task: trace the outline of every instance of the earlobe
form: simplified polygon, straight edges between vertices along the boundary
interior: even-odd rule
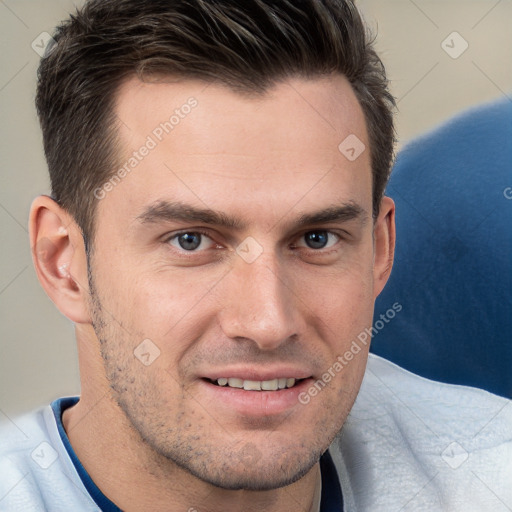
[[[68,213],[64,210],[53,200],[46,196],[39,196],[34,201],[31,208],[29,224],[30,238],[34,266],[39,280],[46,293],[63,314],[75,323],[90,323],[87,304],[88,304],[87,261],[81,231]]]
[[[395,205],[392,199],[388,197],[383,197],[381,203],[379,215],[375,223],[374,230],[374,299],[378,296],[383,289],[390,275],[393,264],[394,256],[396,232],[395,225]]]

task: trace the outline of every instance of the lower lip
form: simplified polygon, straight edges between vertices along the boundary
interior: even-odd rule
[[[257,417],[269,416],[281,414],[290,410],[295,406],[300,405],[299,398],[299,394],[307,389],[310,385],[313,379],[310,378],[302,380],[297,384],[291,388],[274,391],[247,391],[242,389],[216,385],[206,380],[201,380],[201,392],[200,396],[204,396],[209,404],[211,400],[215,404],[225,405],[230,410],[242,415]]]

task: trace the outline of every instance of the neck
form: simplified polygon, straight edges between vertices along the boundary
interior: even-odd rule
[[[74,450],[89,475],[105,496],[126,512],[142,510],[149,511],[162,511],[207,510],[211,512],[227,512],[243,510],[247,512],[266,510],[284,512],[300,510],[314,510],[318,496],[315,492],[320,481],[320,472],[318,463],[300,480],[284,488],[266,491],[230,490],[220,489],[198,479],[172,462],[154,453],[131,428],[127,428],[112,413],[116,406],[107,394],[94,403],[81,399],[77,405],[65,411],[63,415],[64,427]]]
[[[205,510],[211,512],[252,511],[284,512],[300,510],[317,512],[319,497],[320,473],[319,462],[304,476],[295,483],[279,489],[264,491],[239,490],[235,491],[218,488],[197,478],[165,457],[155,452],[140,436],[132,426],[112,396],[107,381],[99,379],[82,382],[81,398],[78,404],[63,413],[63,425],[74,450],[88,474],[104,495],[126,512],[144,510],[148,512],[198,511]],[[91,368],[81,375],[102,375],[100,368]],[[102,365],[98,361],[91,366]]]

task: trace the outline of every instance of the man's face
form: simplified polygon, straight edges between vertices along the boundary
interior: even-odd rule
[[[348,349],[359,333],[371,324],[375,294],[371,172],[368,148],[355,159],[347,157],[337,148],[351,133],[369,148],[363,114],[347,81],[340,76],[327,79],[293,80],[278,85],[260,97],[241,96],[222,86],[191,81],[143,84],[135,78],[122,85],[115,110],[119,119],[120,165],[129,164],[97,204],[97,229],[91,263],[93,294],[92,315],[105,362],[106,373],[122,411],[151,448],[207,482],[226,488],[270,489],[293,482],[312,467],[340,429],[356,397],[366,367],[366,346],[313,397],[307,391]],[[293,387],[273,390],[288,379],[296,379]],[[269,388],[264,390],[241,389],[230,385]],[[309,404],[298,398],[309,395]]]

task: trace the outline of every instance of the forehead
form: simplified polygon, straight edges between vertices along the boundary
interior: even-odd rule
[[[134,78],[124,83],[117,96],[116,113],[119,120],[119,167],[126,171],[103,203],[119,202],[125,215],[133,217],[149,204],[158,200],[182,201],[215,210],[242,209],[247,216],[256,215],[261,217],[263,204],[278,215],[280,208],[289,208],[300,200],[302,209],[315,208],[318,203],[357,202],[370,210],[371,204],[371,175],[367,133],[362,110],[349,83],[344,77],[339,75],[316,79],[291,79],[274,86],[261,96],[243,95],[221,85],[196,81],[174,81],[170,79],[147,83]]]

